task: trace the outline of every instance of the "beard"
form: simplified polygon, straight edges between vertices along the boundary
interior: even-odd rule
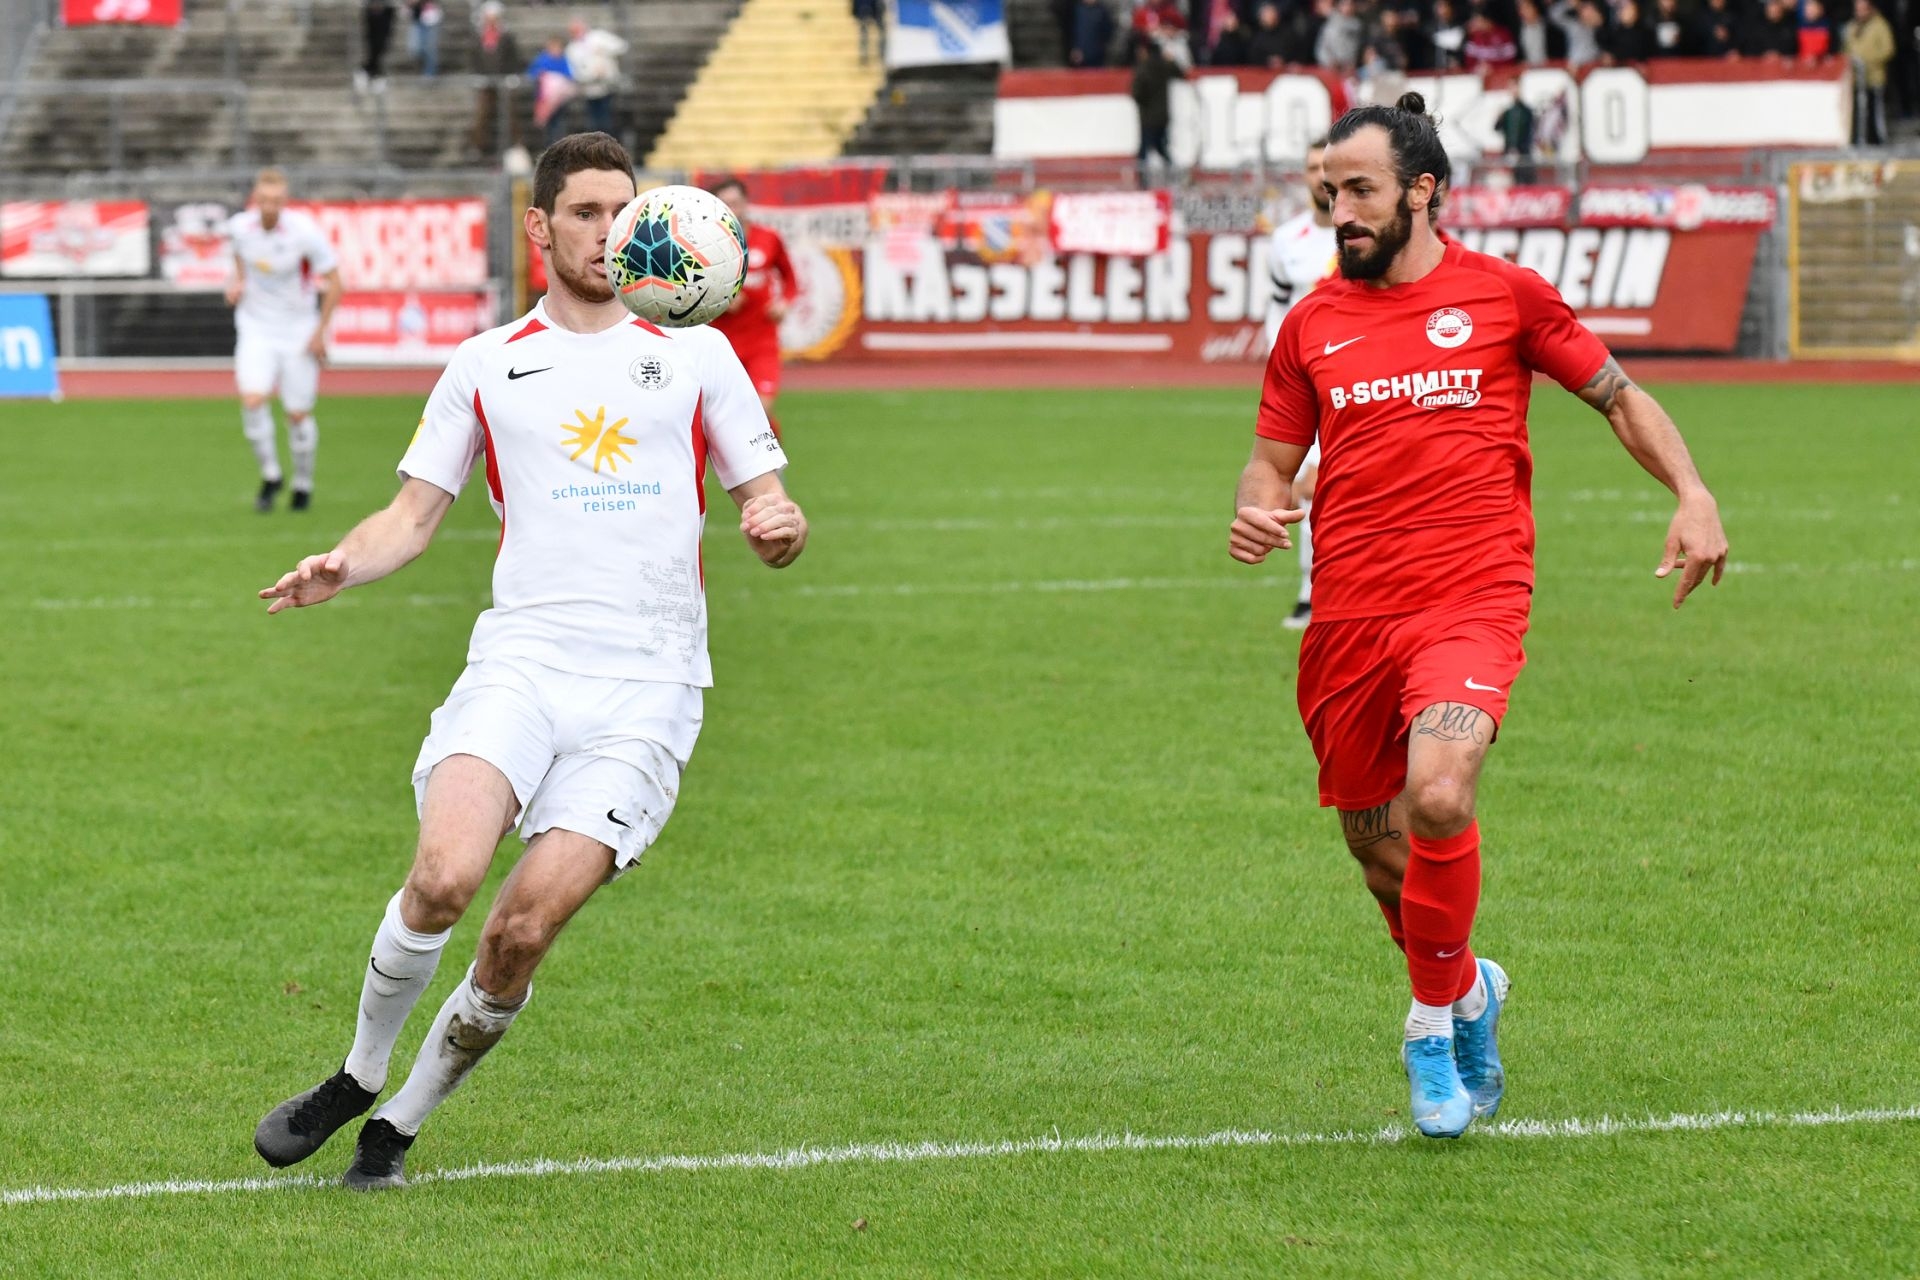
[[[1309,187],[1310,201],[1319,214],[1326,214],[1330,212],[1332,203],[1330,199],[1323,190],[1316,187]]]
[[[1372,238],[1371,247],[1362,250],[1349,248],[1344,227],[1336,230],[1341,275],[1346,279],[1364,281],[1380,279],[1386,274],[1401,251],[1409,244],[1411,237],[1411,209],[1407,195],[1403,192],[1392,221],[1383,228],[1363,228]]]
[[[593,273],[587,266],[570,263],[557,251],[549,257],[549,271],[567,290],[585,303],[600,304],[612,301],[615,295],[606,277]]]

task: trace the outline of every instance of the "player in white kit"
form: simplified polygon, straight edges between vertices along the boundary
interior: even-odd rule
[[[353,1045],[339,1073],[272,1110],[255,1133],[256,1150],[276,1167],[302,1160],[377,1099],[403,1022],[434,973],[449,933],[482,884],[499,838],[516,824],[527,847],[489,910],[475,962],[440,1010],[405,1083],[362,1128],[345,1182],[358,1190],[404,1185],[404,1157],[422,1123],[505,1032],[530,995],[533,973],[563,927],[596,890],[636,864],[671,815],[701,725],[703,689],[711,685],[701,547],[708,462],[741,510],[740,528],[753,552],[774,569],[790,565],[806,545],[807,523],[779,480],[786,459],[748,376],[721,333],[705,327],[663,331],[629,316],[608,285],[602,259],[611,219],[635,194],[630,156],[614,138],[593,132],[566,137],[541,155],[525,230],[545,256],[551,288],[529,315],[463,343],[441,378],[398,469],[404,482],[394,503],[260,593],[274,611],[320,603],[344,589],[386,576],[420,554],[471,472],[503,522],[490,608],[477,619],[464,672],[435,714],[413,771],[421,831],[412,869],[373,937]]]
[[[288,183],[282,171],[269,168],[257,174],[250,208],[229,218],[227,227],[237,266],[225,296],[235,310],[235,373],[242,404],[243,431],[259,462],[262,478],[256,509],[268,513],[283,482],[270,400],[277,390],[285,415],[293,469],[291,507],[296,510],[309,509],[313,485],[318,433],[314,414],[320,369],[325,359],[324,332],[343,291],[335,251],[316,222],[304,212],[287,209]]]
[[[1272,349],[1285,313],[1320,282],[1338,274],[1338,245],[1332,221],[1330,199],[1322,187],[1325,138],[1310,143],[1303,172],[1311,207],[1280,225],[1271,234],[1267,258],[1273,287],[1265,322],[1266,349]],[[1301,584],[1296,606],[1283,625],[1295,629],[1305,628],[1311,617],[1312,542],[1310,509],[1320,459],[1319,444],[1315,440],[1295,479],[1293,493],[1300,509],[1309,513],[1293,528],[1301,569]]]

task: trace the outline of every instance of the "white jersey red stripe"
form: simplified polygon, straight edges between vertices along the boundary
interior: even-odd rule
[[[529,316],[464,342],[439,381],[399,472],[457,494],[483,457],[489,497],[503,527],[493,577],[493,604],[475,624],[468,660],[506,655],[585,675],[711,686],[701,540],[705,511],[704,474],[708,461],[728,489],[785,466],[786,459],[745,372],[722,335],[705,327],[666,331],[630,319],[592,335],[554,327],[541,304]]]

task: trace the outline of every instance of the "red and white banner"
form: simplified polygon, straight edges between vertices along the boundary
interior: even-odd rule
[[[334,245],[339,256],[343,285],[349,290],[368,290],[459,287],[483,288],[489,281],[487,250],[488,205],[478,197],[453,199],[373,200],[295,204],[313,216]]]
[[[111,24],[131,24],[177,26],[183,19],[183,0],[62,0],[63,23],[68,27]]]
[[[147,275],[151,267],[148,208],[143,201],[78,201],[12,202],[0,204],[0,277],[110,277]]]
[[[447,360],[462,341],[495,325],[496,305],[490,288],[459,292],[351,291],[344,294],[328,329],[329,356],[343,363],[380,364],[429,364]]]
[[[1056,253],[1082,252],[1137,257],[1145,257],[1166,251],[1171,223],[1172,201],[1169,191],[1149,191],[1094,193],[1059,193],[1052,197],[1050,213],[1050,239]]]
[[[1637,67],[1534,67],[1500,72],[1413,76],[1404,87],[1422,92],[1441,124],[1442,139],[1453,157],[1499,156],[1502,146],[1498,118],[1518,98],[1536,111],[1536,137],[1544,154],[1605,164],[1633,164],[1659,152],[1786,147],[1846,147],[1851,135],[1852,88],[1845,59],[1810,64],[1672,58]],[[1253,162],[1295,163],[1349,103],[1341,81],[1325,72],[1204,69],[1171,86],[1170,148],[1176,165],[1226,170]],[[994,155],[1012,159],[1133,157],[1139,149],[1138,116],[1127,71],[1012,71],[1002,75],[995,107]]]
[[[1572,190],[1562,187],[1515,186],[1506,188],[1474,187],[1450,188],[1445,195],[1443,221],[1448,228],[1564,226],[1573,210]]]
[[[1044,253],[1030,260],[987,261],[921,237],[913,260],[904,262],[877,238],[865,250],[790,245],[802,287],[801,298],[781,327],[782,344],[790,356],[808,359],[895,360],[1104,354],[1149,364],[1256,362],[1268,354],[1261,329],[1269,301],[1268,237],[1261,234],[1174,235],[1161,253],[1140,257]],[[1734,350],[1760,229],[1754,226],[1686,231],[1673,228],[1575,225],[1463,229],[1456,234],[1470,247],[1516,262],[1551,280],[1586,325],[1620,351],[1730,352]]]
[[[1589,226],[1665,227],[1684,230],[1770,227],[1775,221],[1777,209],[1776,195],[1770,188],[1733,188],[1688,184],[1675,187],[1586,187],[1579,200],[1579,222]]]

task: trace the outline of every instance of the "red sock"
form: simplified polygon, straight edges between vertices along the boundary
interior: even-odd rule
[[[1414,999],[1426,1005],[1448,1005],[1471,989],[1476,965],[1468,945],[1478,901],[1481,877],[1477,821],[1456,836],[1435,840],[1410,835],[1411,853],[1403,882],[1400,913]]]
[[[1375,900],[1386,920],[1389,933],[1395,945],[1404,953],[1407,949],[1400,908],[1397,904],[1391,905],[1377,899]]]

